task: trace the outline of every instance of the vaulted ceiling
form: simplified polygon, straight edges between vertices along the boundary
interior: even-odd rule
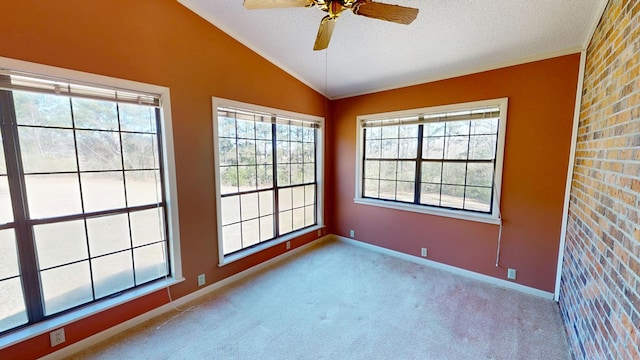
[[[578,51],[585,48],[608,0],[381,0],[377,1],[420,9],[417,18],[410,26],[355,15],[347,10],[338,18],[329,47],[321,51],[314,51],[313,47],[321,19],[327,14],[316,7],[248,10],[243,7],[243,0],[177,0],[182,4],[281,68],[331,99],[340,98],[431,81]]]

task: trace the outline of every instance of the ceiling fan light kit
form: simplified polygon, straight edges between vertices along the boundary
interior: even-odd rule
[[[297,7],[311,7],[315,6],[329,14],[321,20],[321,22],[314,46],[314,50],[322,50],[328,47],[336,21],[343,11],[350,9],[354,14],[371,18],[408,25],[416,19],[419,9],[377,2],[369,0],[244,0],[244,7],[249,10],[260,9],[286,8]]]

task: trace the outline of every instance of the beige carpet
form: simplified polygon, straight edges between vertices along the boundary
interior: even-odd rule
[[[73,359],[379,359],[570,359],[557,304],[552,301],[493,286],[347,244],[332,241],[319,244],[289,258],[248,279],[201,298],[192,312],[166,314],[76,354]]]

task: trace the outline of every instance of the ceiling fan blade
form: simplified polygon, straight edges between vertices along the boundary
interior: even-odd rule
[[[296,7],[304,7],[312,5],[314,3],[313,0],[244,0],[243,4],[245,8],[250,10],[257,9],[283,8]]]
[[[403,6],[372,2],[368,0],[360,0],[353,5],[352,10],[354,14],[402,24],[409,24],[415,20],[420,9],[405,7]]]
[[[313,50],[322,50],[327,48],[331,39],[332,34],[335,24],[337,18],[332,18],[329,16],[325,16],[322,20],[319,28],[316,40],[314,46]]]

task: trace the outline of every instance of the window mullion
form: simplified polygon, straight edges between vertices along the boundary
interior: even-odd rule
[[[44,317],[44,307],[42,293],[39,281],[38,265],[33,234],[27,221],[29,217],[27,203],[24,175],[20,152],[17,123],[12,91],[0,91],[0,108],[2,112],[2,130],[10,195],[14,217],[17,246],[22,287],[29,323],[41,321]]]
[[[423,137],[424,131],[423,126],[421,123],[418,127],[418,141],[416,161],[414,183],[414,203],[419,205],[421,196],[421,176],[423,144]]]
[[[279,197],[277,171],[278,164],[277,159],[277,135],[276,122],[275,117],[272,117],[271,132],[272,130],[272,156],[273,170],[272,168],[273,176],[273,217],[274,237],[280,236],[279,217]]]

